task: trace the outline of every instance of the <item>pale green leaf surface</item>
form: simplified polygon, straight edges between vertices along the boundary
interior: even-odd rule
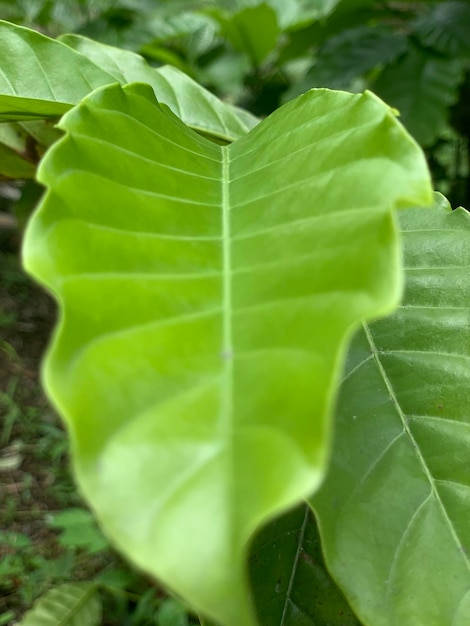
[[[410,209],[400,215],[405,247],[406,293],[403,305],[393,316],[365,327],[353,340],[339,400],[333,458],[325,483],[312,500],[319,518],[327,565],[364,624],[374,626],[467,626],[470,622],[470,463],[470,308],[470,216],[462,209],[452,212],[440,205],[432,209]]]
[[[164,66],[157,69],[150,66],[141,56],[129,51],[102,44],[78,35],[65,35],[60,38],[62,42],[72,47],[95,63],[122,84],[133,82],[144,82],[152,86],[159,101],[168,105],[173,112],[188,125],[197,130],[209,134],[213,134],[228,141],[244,136],[259,120],[247,112],[224,103],[185,74],[174,67]]]
[[[39,599],[32,609],[28,611],[20,623],[21,626],[99,626],[101,618],[101,604],[96,585],[85,583],[74,583],[61,585],[52,589]]]
[[[77,36],[70,36],[64,39],[68,44],[52,39],[34,31],[5,22],[0,21],[0,56],[3,60],[0,70],[0,121],[31,120],[60,117],[94,89],[111,83],[147,82],[153,87],[156,97],[171,108],[185,123],[199,131],[229,142],[244,135],[259,121],[255,117],[219,100],[213,95],[177,69],[167,66],[156,69],[151,67],[138,55]]]
[[[259,622],[264,626],[360,626],[340,591],[328,573],[324,564],[318,531],[313,515],[307,505],[303,504],[293,510],[286,513],[262,529],[256,536],[250,551],[250,578],[252,594]]]
[[[191,131],[164,106],[157,104],[148,85],[111,86],[90,95],[60,121],[66,136],[51,149],[41,165],[38,179],[50,189],[27,230],[24,253],[26,268],[54,292],[62,305],[61,321],[45,365],[44,376],[48,393],[65,417],[71,434],[77,477],[106,532],[131,559],[174,589],[196,608],[226,626],[254,623],[246,593],[244,557],[248,540],[258,525],[313,492],[322,478],[328,446],[328,416],[347,337],[361,319],[391,311],[401,294],[400,253],[392,207],[431,202],[429,175],[422,154],[385,105],[371,94],[355,95],[318,89],[284,106],[241,139],[223,148]]]

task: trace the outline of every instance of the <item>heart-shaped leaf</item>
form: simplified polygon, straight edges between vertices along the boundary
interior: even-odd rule
[[[406,294],[404,304],[393,316],[365,327],[352,342],[339,402],[333,459],[326,481],[312,502],[319,517],[327,564],[363,623],[373,626],[414,626],[419,623],[428,626],[465,626],[470,623],[470,463],[470,344],[469,340],[470,320],[470,216],[463,209],[451,212],[441,207],[405,211],[400,215],[405,244]]]
[[[214,144],[189,129],[143,85],[113,86],[95,92],[65,116],[60,125],[67,135],[50,150],[40,168],[39,179],[49,189],[26,234],[25,267],[56,294],[62,306],[61,321],[43,371],[47,391],[67,420],[72,439],[77,477],[105,530],[131,559],[169,585],[200,611],[227,626],[254,624],[245,584],[245,551],[253,531],[264,521],[309,495],[321,481],[328,452],[329,414],[348,336],[361,319],[391,311],[401,295],[401,260],[392,207],[432,201],[429,177],[422,153],[383,103],[371,94],[353,95],[325,90],[312,91],[278,110],[243,138],[226,147]]]

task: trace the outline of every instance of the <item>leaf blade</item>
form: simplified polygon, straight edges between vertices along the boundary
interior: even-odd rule
[[[464,521],[468,512],[468,419],[464,411],[468,403],[468,332],[469,314],[465,295],[468,291],[467,271],[469,219],[464,211],[450,213],[446,208],[437,207],[431,211],[416,209],[402,214],[407,270],[407,294],[403,306],[390,318],[370,326],[354,339],[338,412],[338,436],[330,475],[312,503],[319,516],[327,563],[361,619],[368,623],[390,626],[398,621],[405,626],[420,620],[432,626],[447,623],[464,624],[468,619],[467,591],[470,578],[470,567],[464,548],[468,541],[468,531]],[[360,527],[368,527],[367,537],[361,535]]]
[[[321,480],[325,459],[332,388],[345,348],[345,338],[360,318],[391,310],[400,294],[400,259],[391,207],[430,196],[429,176],[421,153],[384,105],[371,95],[355,96],[324,91],[313,92],[290,104],[229,147],[216,146],[188,129],[163,105],[157,104],[149,86],[108,87],[90,95],[60,122],[66,134],[42,162],[39,178],[50,190],[27,231],[25,250],[26,267],[61,299],[65,310],[44,370],[47,390],[68,421],[79,481],[108,533],[139,566],[157,575],[198,609],[226,625],[254,623],[246,592],[244,557],[249,538],[260,523],[309,494]],[[126,509],[117,513],[123,492],[126,496]],[[332,195],[332,175],[342,179]],[[357,148],[363,150],[364,162],[357,163]],[[323,328],[321,333],[305,332],[311,328]],[[400,164],[393,161],[399,149]]]

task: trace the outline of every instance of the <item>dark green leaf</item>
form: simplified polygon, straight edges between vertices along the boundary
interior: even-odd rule
[[[360,618],[368,625],[379,626],[448,626],[465,626],[470,623],[470,528],[468,521],[470,514],[470,422],[468,409],[470,405],[470,216],[462,209],[453,212],[437,206],[433,209],[409,209],[400,215],[405,245],[406,293],[403,305],[393,316],[365,327],[352,342],[338,407],[333,458],[325,483],[312,501],[319,518],[327,565]]]
[[[417,20],[414,30],[424,45],[434,49],[450,57],[470,55],[470,41],[469,37],[470,27],[470,6],[468,2],[456,1],[445,1],[438,4],[428,13]]]
[[[449,107],[457,101],[457,89],[463,78],[463,67],[461,62],[437,55],[410,44],[409,51],[393,64],[385,68],[377,80],[372,86],[373,90],[390,105],[400,110],[401,121],[422,146],[431,145],[447,121]]]
[[[396,34],[387,28],[382,26],[375,27],[365,26],[359,26],[344,31],[328,40],[319,50],[314,65],[300,84],[295,84],[289,93],[289,98],[313,87],[326,87],[340,89],[350,89],[354,80],[364,75],[376,67],[389,64],[405,51],[407,47],[406,38],[402,35]]]
[[[261,530],[256,537],[250,553],[250,574],[253,597],[259,622],[264,626],[359,626],[341,592],[336,586],[326,570],[323,560],[317,527],[312,514],[305,504],[284,515]]]

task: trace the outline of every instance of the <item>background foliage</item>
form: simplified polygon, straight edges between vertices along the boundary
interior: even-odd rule
[[[220,2],[205,0],[65,0],[59,3],[48,0],[1,0],[0,17],[37,29],[52,36],[73,32],[138,52],[153,64],[169,63],[181,69],[223,98],[263,116],[301,92],[316,86],[357,91],[369,88],[399,110],[404,124],[426,150],[433,171],[436,187],[448,196],[453,205],[467,205],[470,193],[468,178],[470,118],[466,104],[470,90],[469,68],[470,46],[467,34],[470,28],[470,5],[466,0],[424,1],[411,2],[366,0],[224,0]]]

